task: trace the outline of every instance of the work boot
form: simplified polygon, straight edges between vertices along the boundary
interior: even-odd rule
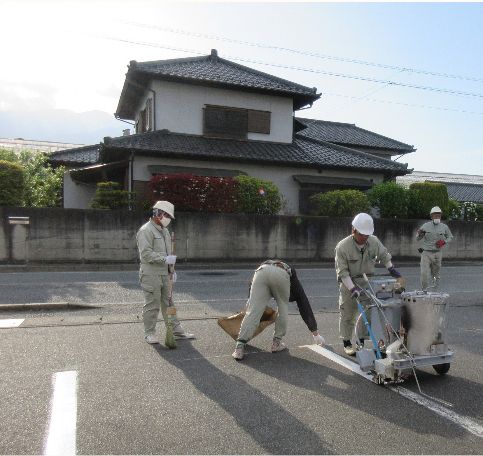
[[[279,339],[273,339],[272,345],[271,348],[271,352],[274,353],[282,351],[287,349],[288,347]]]
[[[345,340],[344,342],[344,353],[347,355],[351,356],[355,356],[357,350],[354,348],[350,342],[348,344]]]
[[[145,335],[145,341],[149,344],[159,344],[159,341],[157,337],[153,334],[148,334],[150,335]]]
[[[187,332],[183,330],[182,331],[176,332],[174,332],[175,339],[194,339],[196,338],[194,334],[192,333]]]
[[[242,346],[237,346],[232,354],[232,357],[236,360],[238,361],[243,359],[244,357],[244,347]]]

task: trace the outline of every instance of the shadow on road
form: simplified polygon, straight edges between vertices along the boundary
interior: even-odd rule
[[[184,357],[180,358],[179,350],[173,351],[168,351],[162,346],[153,346],[162,358],[184,373],[187,379],[207,398],[215,402],[235,419],[239,426],[257,442],[267,454],[335,454],[328,443],[322,441],[318,435],[279,404],[237,376],[228,374],[217,368],[187,341],[183,341],[182,349]],[[232,453],[239,441],[234,440],[228,444]],[[237,452],[243,452],[243,448],[237,448]]]

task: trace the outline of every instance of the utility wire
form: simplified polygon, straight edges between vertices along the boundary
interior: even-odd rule
[[[430,91],[457,96],[483,98],[483,94],[479,93],[466,92],[457,90],[412,84],[405,83],[394,81],[384,80],[355,75],[333,72],[308,68],[265,62],[251,59],[247,59],[233,56],[226,55],[227,59],[267,66],[294,70],[326,75],[328,76],[344,78],[387,85]],[[206,55],[206,53],[188,49],[164,46],[153,43],[144,42],[104,36],[103,38],[115,41],[138,45],[153,47],[200,55]]]
[[[483,115],[483,112],[463,110],[462,109],[450,108],[438,106],[434,106],[428,105],[399,102],[388,100],[368,98],[364,98],[365,101],[377,102],[379,103],[394,104],[406,106],[411,107],[425,108],[444,111],[449,111],[462,113],[469,114]],[[324,96],[330,96],[339,97],[357,100],[361,98],[357,96],[352,96],[338,93],[324,92]]]
[[[375,67],[428,75],[477,82],[483,82],[483,78],[472,77],[455,74],[437,72],[412,68],[367,61],[357,59],[341,57],[313,52],[278,46],[258,43],[235,39],[214,35],[198,33],[179,29],[175,29],[153,25],[134,22],[126,22],[125,20],[124,24],[132,25],[137,27],[155,29],[160,31],[194,37],[227,42],[248,46],[274,50],[281,51],[323,59],[343,62]]]

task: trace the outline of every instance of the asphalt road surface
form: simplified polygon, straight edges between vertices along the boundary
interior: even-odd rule
[[[252,341],[245,359],[238,363],[231,358],[234,342],[217,326],[216,318],[239,310],[245,303],[252,271],[245,269],[180,269],[175,287],[175,301],[184,326],[198,336],[194,341],[179,341],[177,350],[168,350],[164,345],[150,346],[143,341],[141,319],[142,296],[135,271],[20,273],[0,274],[0,382],[0,454],[483,454],[483,265],[443,266],[443,290],[451,294],[447,339],[456,356],[447,375],[439,377],[431,367],[416,371],[422,395],[413,377],[399,387],[378,386],[349,369],[337,335],[337,289],[333,268],[300,269],[299,275],[312,304],[320,329],[336,358],[332,359],[317,351],[295,305],[291,304],[287,338],[288,352],[270,353],[271,327]],[[419,268],[402,266],[410,290],[417,288]]]

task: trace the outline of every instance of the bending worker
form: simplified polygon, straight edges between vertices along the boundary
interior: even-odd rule
[[[136,235],[140,261],[139,279],[144,296],[143,317],[145,341],[150,344],[160,343],[155,333],[157,320],[160,308],[162,313],[165,324],[167,324],[167,315],[166,310],[169,305],[170,281],[176,282],[176,273],[172,271],[177,257],[172,255],[171,244],[171,236],[167,228],[174,216],[174,205],[167,201],[158,201],[153,207],[153,214],[149,221],[139,229]],[[176,316],[173,316],[173,331],[176,338],[183,338],[192,339],[195,335],[185,332]]]
[[[252,337],[259,324],[264,311],[269,304],[272,297],[277,301],[278,313],[275,323],[274,334],[271,349],[272,353],[284,351],[287,347],[282,340],[286,333],[289,301],[296,301],[302,317],[312,334],[315,344],[325,345],[325,339],[318,333],[317,324],[312,309],[294,268],[279,260],[267,260],[259,266],[255,272],[251,283],[250,292],[246,313],[241,325],[235,349],[232,355],[235,360],[243,360],[245,345]]]
[[[422,246],[419,250],[421,254],[420,271],[421,287],[423,291],[427,291],[430,281],[433,282],[434,289],[437,290],[440,282],[440,272],[442,261],[442,250],[454,238],[448,226],[441,222],[442,211],[437,205],[431,209],[430,214],[431,220],[423,224],[417,231],[417,240],[422,242]]]
[[[351,340],[358,311],[357,300],[359,300],[363,306],[368,303],[368,297],[364,295],[363,290],[366,284],[362,274],[373,274],[376,262],[382,262],[388,270],[392,277],[398,278],[402,275],[395,269],[391,261],[391,256],[379,239],[373,235],[374,229],[374,223],[372,217],[365,213],[358,213],[352,221],[352,234],[340,241],[335,248],[335,264],[339,289],[339,309],[340,313],[339,324],[339,333],[344,345],[344,352],[349,355],[355,355],[356,350],[352,345]],[[363,345],[364,337],[357,342]]]

